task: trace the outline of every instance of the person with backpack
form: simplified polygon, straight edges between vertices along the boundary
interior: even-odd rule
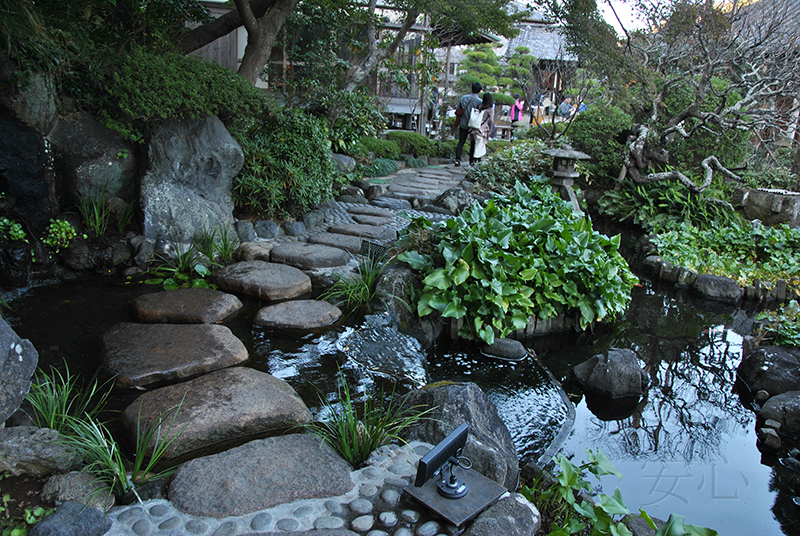
[[[456,111],[456,119],[458,128],[459,140],[456,149],[454,164],[457,166],[461,165],[461,160],[463,152],[463,147],[468,137],[471,129],[469,123],[473,110],[478,110],[482,102],[479,93],[483,88],[481,82],[474,82],[471,87],[472,93],[462,96]],[[474,147],[473,141],[470,142],[470,160],[472,160]]]

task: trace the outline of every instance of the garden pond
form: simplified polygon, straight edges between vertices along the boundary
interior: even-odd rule
[[[552,444],[576,463],[586,459],[585,448],[602,449],[624,477],[605,477],[601,485],[609,495],[617,485],[632,512],[642,508],[652,516],[666,519],[672,512],[684,515],[689,523],[711,527],[723,535],[748,534],[800,535],[800,476],[757,448],[754,414],[736,392],[735,379],[743,338],[750,330],[755,312],[700,300],[671,288],[659,289],[646,282],[634,290],[631,307],[617,323],[597,326],[593,333],[563,333],[526,341],[537,356],[515,364],[488,358],[473,344],[442,339],[423,355],[429,380],[474,381],[490,396],[510,430],[523,462],[538,461]],[[61,366],[65,359],[72,372],[90,377],[101,364],[101,334],[117,322],[131,321],[128,303],[137,296],[160,288],[97,276],[53,285],[33,287],[4,296],[10,307],[4,314],[18,335],[31,341],[40,353],[40,367]],[[243,298],[245,307],[224,322],[250,351],[249,365],[289,382],[314,412],[320,410],[319,396],[335,393],[339,369],[360,395],[384,380],[369,373],[369,367],[358,363],[342,349],[341,340],[355,331],[387,323],[382,314],[354,317],[326,329],[302,333],[255,330],[251,321],[262,304]],[[570,379],[571,367],[612,347],[634,349],[644,361],[651,381],[646,399],[634,408],[612,414],[605,408],[591,408]],[[114,392],[113,406],[122,410],[139,392]],[[572,404],[566,406],[563,392],[553,387],[554,379],[562,383]],[[382,340],[388,349],[407,340]]]

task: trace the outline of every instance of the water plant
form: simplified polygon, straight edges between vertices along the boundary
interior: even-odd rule
[[[166,290],[172,290],[182,288],[217,288],[206,279],[211,275],[211,270],[200,262],[197,250],[193,244],[177,254],[172,262],[164,260],[162,264],[150,269],[147,273],[152,276],[143,282],[149,285],[160,285]]]
[[[12,516],[11,509],[12,498],[10,494],[6,493],[0,499],[0,536],[27,536],[30,527],[34,525],[55,511],[55,509],[46,509],[40,506],[29,508],[25,508],[20,516]],[[0,481],[8,474],[0,474]]]
[[[57,219],[51,219],[49,225],[46,227],[44,236],[41,241],[57,253],[62,249],[66,249],[70,244],[73,239],[77,237],[77,233],[71,223],[65,220]]]
[[[358,274],[353,277],[345,277],[337,275],[334,284],[327,289],[320,295],[320,299],[342,306],[348,309],[355,309],[369,304],[376,296],[376,284],[391,262],[365,255],[357,270]]]
[[[0,238],[10,242],[21,240],[27,242],[26,235],[20,223],[3,216],[0,220]]]
[[[200,231],[192,236],[192,245],[196,252],[202,255],[210,261],[215,264],[223,265],[229,262],[234,256],[240,242],[239,237],[225,225],[220,225],[218,228]]]
[[[86,416],[91,419],[96,417],[104,409],[111,390],[110,381],[100,383],[96,375],[85,385],[81,385],[79,376],[71,374],[68,365],[64,362],[64,373],[51,366],[49,374],[45,373],[39,368],[26,398],[33,408],[33,412],[30,416],[36,426],[50,428],[62,433],[67,433],[69,429],[68,422],[70,418]]]
[[[756,321],[758,321],[758,337],[762,342],[766,342],[774,345],[800,347],[800,304],[797,300],[792,300],[773,311],[763,311],[756,316]]]
[[[78,195],[77,207],[86,228],[93,236],[98,237],[104,235],[112,218],[112,213],[107,202],[106,190],[104,188],[91,192],[84,192]]]
[[[308,422],[302,427],[318,436],[335,450],[355,468],[360,467],[372,451],[394,440],[403,441],[399,435],[402,430],[426,417],[432,408],[424,409],[420,406],[407,406],[408,395],[396,399],[394,387],[387,398],[382,390],[379,398],[367,393],[364,398],[363,409],[360,417],[347,382],[343,374],[339,371],[337,389],[337,405],[330,401],[320,390],[319,397],[326,420]]]
[[[549,536],[566,536],[574,534],[633,536],[624,521],[633,517],[640,517],[655,531],[655,536],[716,536],[718,532],[708,528],[686,524],[683,516],[672,514],[664,525],[658,529],[652,518],[641,508],[638,515],[632,514],[625,505],[620,489],[616,488],[611,496],[601,493],[589,499],[592,492],[592,485],[582,477],[587,471],[598,478],[608,475],[622,476],[614,467],[600,448],[596,453],[586,448],[588,460],[577,466],[560,453],[554,460],[558,470],[556,476],[544,473],[530,486],[523,486],[519,492],[536,505],[549,527]]]

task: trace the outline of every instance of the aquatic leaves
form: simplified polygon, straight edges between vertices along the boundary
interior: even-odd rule
[[[424,287],[417,300],[417,312],[421,317],[437,311],[445,317],[466,318],[459,335],[467,338],[478,337],[491,344],[496,336],[505,336],[512,331],[524,328],[530,317],[550,318],[560,315],[576,315],[582,329],[595,321],[613,317],[625,310],[630,300],[630,290],[636,280],[618,252],[619,237],[610,238],[595,231],[587,218],[572,211],[571,206],[552,192],[546,180],[539,178],[530,180],[530,187],[517,182],[512,195],[489,200],[484,208],[475,203],[457,217],[438,224],[417,221],[410,227],[417,229],[423,225],[430,228],[430,247],[404,252],[398,258],[422,273]]]

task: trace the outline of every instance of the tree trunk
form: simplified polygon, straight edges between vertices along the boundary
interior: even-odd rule
[[[274,4],[270,10],[257,19],[244,0],[236,0],[244,25],[248,32],[248,40],[238,73],[250,82],[255,84],[259,76],[270,59],[272,48],[283,24],[299,2],[299,0],[275,0]]]
[[[198,27],[190,31],[183,35],[178,43],[178,51],[183,54],[187,54],[196,50],[235,30],[244,24],[237,8],[224,15]],[[256,18],[260,18],[275,4],[275,0],[251,0],[249,5],[252,12]]]

